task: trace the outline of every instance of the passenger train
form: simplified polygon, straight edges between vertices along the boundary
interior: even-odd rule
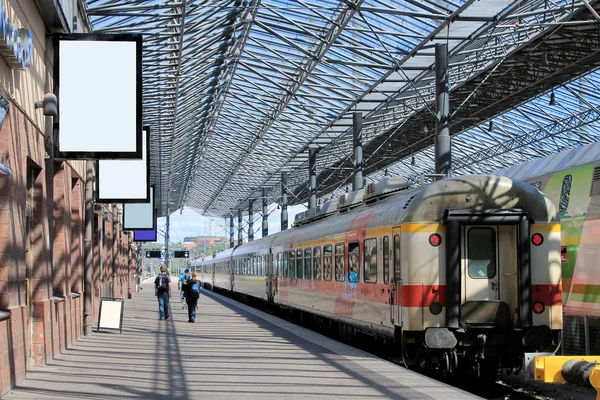
[[[297,215],[294,228],[238,246],[191,264],[200,272],[205,287],[247,298],[260,299],[267,303],[325,320],[344,328],[392,341],[408,365],[440,370],[447,374],[468,370],[495,375],[499,368],[521,368],[523,353],[556,348],[562,327],[561,250],[561,228],[558,211],[550,199],[530,183],[494,175],[472,175],[441,180],[412,189],[400,177],[383,180]]]
[[[497,174],[528,182],[544,192],[558,208],[562,229],[562,265],[563,287],[563,304],[565,308],[565,314],[600,317],[600,270],[598,262],[600,258],[600,142],[599,142],[509,168],[497,172]]]

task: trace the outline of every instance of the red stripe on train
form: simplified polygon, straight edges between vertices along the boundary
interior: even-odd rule
[[[562,284],[532,284],[532,305],[538,301],[542,303],[546,306],[562,306]]]
[[[434,302],[439,302],[444,308],[446,305],[446,285],[402,285],[400,290],[402,291],[402,306],[409,307],[429,307]]]
[[[409,307],[428,307],[434,302],[439,302],[444,308],[446,305],[446,285],[403,285],[401,289],[402,291],[402,306]],[[532,286],[532,304],[539,301],[546,306],[562,306],[562,284],[536,284]]]

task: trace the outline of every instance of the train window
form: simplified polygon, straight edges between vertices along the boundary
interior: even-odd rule
[[[377,283],[377,240],[378,239],[374,238],[364,240],[364,281],[366,282]]]
[[[303,279],[303,250],[301,249],[297,249],[296,256],[296,275],[297,279]]]
[[[344,281],[344,269],[345,271],[344,262],[344,244],[335,244],[335,275],[336,281]]]
[[[399,284],[401,281],[401,243],[399,235],[394,235],[394,244],[393,242],[394,250],[394,283]]]
[[[590,192],[590,197],[596,196],[600,194],[600,166],[595,166],[593,172],[591,185]]]
[[[295,262],[295,252],[296,251],[292,250],[290,251],[289,252],[289,277],[293,279],[294,278],[296,277]]]
[[[389,283],[389,238],[388,236],[384,236],[383,241],[383,278],[385,284]]]
[[[276,267],[274,273],[275,277],[279,278],[281,275],[280,276],[281,264],[281,253],[277,253],[276,256]]]
[[[491,228],[471,228],[468,232],[468,247],[467,251],[468,257],[468,268],[469,276],[474,279],[488,279],[493,278],[496,274],[496,238],[495,231]]]
[[[288,264],[289,259],[288,254],[290,254],[286,251],[284,251],[283,254],[283,276],[284,278],[288,278],[289,273],[289,262]]]
[[[321,251],[320,247],[314,247],[313,252],[313,279],[318,280],[322,279],[321,278],[321,261],[320,254],[321,256]]]
[[[327,280],[332,280],[332,269],[333,265],[332,258],[332,245],[325,245],[323,248],[323,271],[324,279]]]
[[[349,275],[348,277],[350,282],[360,282],[360,246],[358,242],[350,242],[348,245]]]
[[[305,279],[311,279],[312,274],[311,270],[312,258],[312,252],[311,248],[306,248],[304,251],[304,263],[305,271],[304,275]]]
[[[572,180],[572,174],[571,176],[570,174],[565,176],[563,180],[559,205],[559,210],[560,212],[564,212],[567,210],[569,202]]]

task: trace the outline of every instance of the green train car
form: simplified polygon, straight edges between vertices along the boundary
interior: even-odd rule
[[[563,304],[565,315],[600,317],[600,142],[591,144],[495,172],[496,174],[524,181],[533,185],[546,194],[558,208],[562,229],[561,247]]]

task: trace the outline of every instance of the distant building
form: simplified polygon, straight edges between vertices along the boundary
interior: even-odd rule
[[[215,244],[227,243],[227,237],[207,236],[197,236],[193,237],[185,237],[181,246],[185,249],[193,248],[199,246],[205,249],[209,248]]]

